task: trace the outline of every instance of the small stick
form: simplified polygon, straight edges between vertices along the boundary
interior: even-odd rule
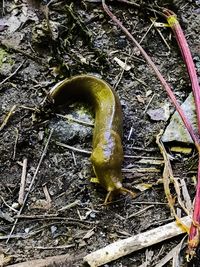
[[[74,122],[79,123],[77,124],[82,124],[87,126],[94,127],[94,123],[91,123],[84,121],[74,118],[70,115],[55,114],[59,117],[64,118],[71,122],[71,121]]]
[[[97,267],[110,262],[133,252],[153,245],[163,241],[179,235],[185,233],[185,230],[177,226],[176,222],[172,222],[167,224],[148,231],[143,233],[138,234],[122,240],[117,241],[105,247],[91,253],[87,255],[83,258],[84,262],[88,263],[90,267]],[[191,218],[188,216],[181,218],[182,223],[189,226],[191,222]]]
[[[58,250],[65,249],[63,250],[70,248],[75,247],[75,244],[68,244],[70,245],[56,246],[34,246],[34,249],[41,250],[53,250],[60,249]],[[32,247],[28,247],[27,245],[26,249],[32,249]]]
[[[148,108],[153,100],[154,96],[155,98],[155,93],[154,93],[147,104],[144,111],[142,112],[145,114]]]
[[[87,155],[91,155],[92,152],[87,150],[81,149],[76,148],[66,144],[56,141],[56,145],[64,147],[70,149],[70,150],[85,154]]]
[[[121,81],[125,70],[125,68],[127,65],[127,57],[125,60],[125,65],[123,69],[122,67],[121,73],[120,71],[119,77],[115,84],[114,83],[113,89],[114,87],[115,91]]]
[[[154,19],[150,18],[151,22],[155,22],[154,23],[153,25],[160,36],[167,48],[170,53],[170,51],[171,49],[169,45],[161,32],[158,28],[158,26],[156,24],[156,19]],[[162,26],[165,27],[166,27],[166,25]]]
[[[152,167],[148,167],[150,168],[132,168],[130,169],[126,168],[122,168],[122,172],[129,173],[160,173],[160,169]]]
[[[47,185],[44,185],[43,187],[43,191],[46,199],[47,205],[47,209],[50,209],[52,200],[51,199],[50,195],[48,191]]]
[[[18,211],[18,210],[15,209],[8,204],[7,203],[1,195],[1,198],[4,204],[11,210],[15,213],[19,212]]]
[[[71,154],[72,153],[73,160],[74,162],[75,167],[77,164],[76,158],[74,152],[72,150]]]
[[[26,157],[23,161],[22,173],[21,178],[20,188],[19,192],[18,203],[21,205],[19,206],[23,205],[24,198],[25,186],[26,179],[27,167],[27,159]]]
[[[70,209],[76,206],[81,204],[81,201],[79,200],[75,200],[74,202],[70,203],[65,206],[61,207],[63,208],[58,209],[58,212],[62,212],[62,211]]]
[[[139,42],[139,44],[141,44],[151,29],[154,25],[155,21],[153,20],[151,20],[151,24],[148,29],[143,36]]]
[[[68,254],[63,254],[65,255],[61,255],[50,257],[49,257],[42,259],[33,260],[16,264],[8,265],[11,267],[42,267],[59,266],[64,266],[68,267],[71,266],[75,266],[74,263],[80,259],[81,255],[80,255],[76,258],[77,257],[72,257],[72,255]]]
[[[6,125],[13,114],[17,107],[17,105],[13,105],[8,113],[4,119],[1,125],[0,126],[0,131],[2,131]]]
[[[14,144],[13,155],[12,159],[15,160],[17,145],[17,144],[19,136],[19,132],[18,128],[15,127],[16,132],[16,136]]]
[[[131,125],[131,128],[129,132],[129,134],[127,140],[129,141],[131,137],[133,131],[133,127]]]
[[[56,145],[63,147],[64,147],[73,151],[85,154],[90,156],[92,152],[93,151],[87,150],[76,148],[72,146],[56,141]],[[124,158],[135,159],[151,159],[152,157],[138,156],[128,155],[124,155]],[[133,146],[133,149],[144,151],[151,152],[151,151],[141,148],[134,148]],[[156,160],[162,160],[162,158],[160,157],[153,157],[153,159]]]
[[[29,186],[27,194],[25,195],[23,203],[18,213],[18,216],[21,215],[22,212],[31,190],[34,183],[40,167],[43,160],[46,154],[49,143],[53,132],[53,129],[51,129],[50,133],[45,146],[40,159],[37,167],[31,182]],[[10,239],[10,237],[12,234],[18,221],[18,218],[16,218],[12,228],[9,234],[9,236],[7,240],[6,239],[6,243],[8,243]]]
[[[146,207],[141,210],[137,211],[138,212],[133,213],[126,218],[129,219],[140,215],[145,212],[145,211],[154,207],[154,205],[150,205]]]
[[[17,74],[17,73],[21,68],[26,61],[27,60],[24,60],[13,73],[2,81],[0,82],[0,86],[1,86],[6,82],[12,78],[13,76]]]

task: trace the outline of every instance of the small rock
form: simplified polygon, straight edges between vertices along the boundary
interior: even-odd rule
[[[170,113],[169,108],[169,104],[165,104],[164,106],[156,109],[149,109],[147,112],[147,113],[149,116],[151,120],[156,121],[167,121],[169,119]]]
[[[171,142],[173,141],[180,142],[188,144],[192,144],[193,142],[179,115],[177,111],[173,114],[173,115],[170,122],[165,131],[162,137],[162,141],[165,142]],[[191,92],[184,102],[181,106],[186,116],[191,123],[196,133],[197,131],[197,120],[193,95]]]

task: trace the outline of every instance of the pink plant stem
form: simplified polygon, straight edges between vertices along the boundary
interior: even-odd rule
[[[192,258],[195,253],[195,251],[200,241],[200,152],[199,154],[198,169],[198,173],[197,175],[198,179],[196,188],[196,192],[194,206],[193,216],[192,223],[190,229],[188,241],[188,253]]]
[[[157,67],[141,46],[135,39],[132,35],[123,25],[109,9],[107,5],[105,4],[105,0],[102,0],[102,5],[104,10],[110,17],[121,29],[125,34],[134,44],[139,50],[149,65],[151,66],[155,73],[157,77],[160,81],[163,87],[167,92],[168,95],[172,102],[175,106],[187,129],[191,137],[195,144],[196,145],[198,146],[198,139],[193,129],[191,124],[185,115],[173,92],[171,88],[164,78],[160,72]]]
[[[197,115],[198,129],[200,134],[200,88],[197,75],[192,57],[187,41],[180,25],[176,17],[175,13],[170,10],[166,9],[164,9],[163,13],[164,13],[170,26],[173,31],[180,49],[182,54],[182,56],[186,64],[187,69],[191,82],[193,92],[195,101]]]
[[[183,32],[175,14],[175,13],[165,8],[163,12],[169,24],[173,31],[180,49],[184,60],[187,67],[187,69],[191,82],[195,103],[196,107],[198,127],[198,132],[200,135],[200,88],[196,72],[195,67],[190,50]],[[195,254],[195,250],[200,242],[200,231],[199,233],[200,227],[200,144],[198,139],[198,143],[196,145],[199,155],[199,157],[197,179],[196,195],[195,198],[193,216],[192,224],[190,228],[189,236],[188,249],[188,253],[191,257]]]

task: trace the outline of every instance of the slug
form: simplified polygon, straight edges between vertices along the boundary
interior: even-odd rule
[[[79,75],[62,81],[53,87],[50,92],[50,96],[53,100],[55,105],[63,104],[72,99],[76,101],[87,102],[93,106],[95,115],[95,121],[93,133],[91,161],[96,178],[98,183],[108,192],[104,203],[111,199],[112,195],[119,192],[128,192],[135,198],[135,193],[127,189],[122,186],[122,176],[121,167],[123,159],[123,151],[121,137],[122,139],[122,111],[119,99],[117,95],[111,87],[103,80],[90,75]]]

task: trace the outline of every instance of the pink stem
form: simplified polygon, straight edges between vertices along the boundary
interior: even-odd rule
[[[190,79],[194,96],[196,108],[198,125],[199,135],[200,133],[200,88],[197,75],[195,68],[195,67],[191,53],[186,39],[181,27],[177,19],[176,18],[176,22],[173,24],[171,26],[182,54],[182,56],[186,64],[187,69]],[[164,10],[164,14],[165,14],[167,19],[171,17],[176,17],[175,12],[174,14],[171,10],[165,9]]]
[[[190,50],[183,32],[181,27],[176,17],[175,13],[168,9],[164,9],[164,14],[169,24],[173,31],[180,49],[184,60],[187,67],[187,69],[191,82],[195,103],[197,115],[198,128],[198,132],[200,135],[200,88],[196,72],[195,67]],[[188,252],[191,257],[195,254],[195,250],[200,242],[200,232],[199,234],[200,226],[200,144],[198,139],[198,144],[196,144],[197,149],[199,154],[197,181],[196,193],[195,198],[193,216],[193,221],[190,228],[188,247]]]

